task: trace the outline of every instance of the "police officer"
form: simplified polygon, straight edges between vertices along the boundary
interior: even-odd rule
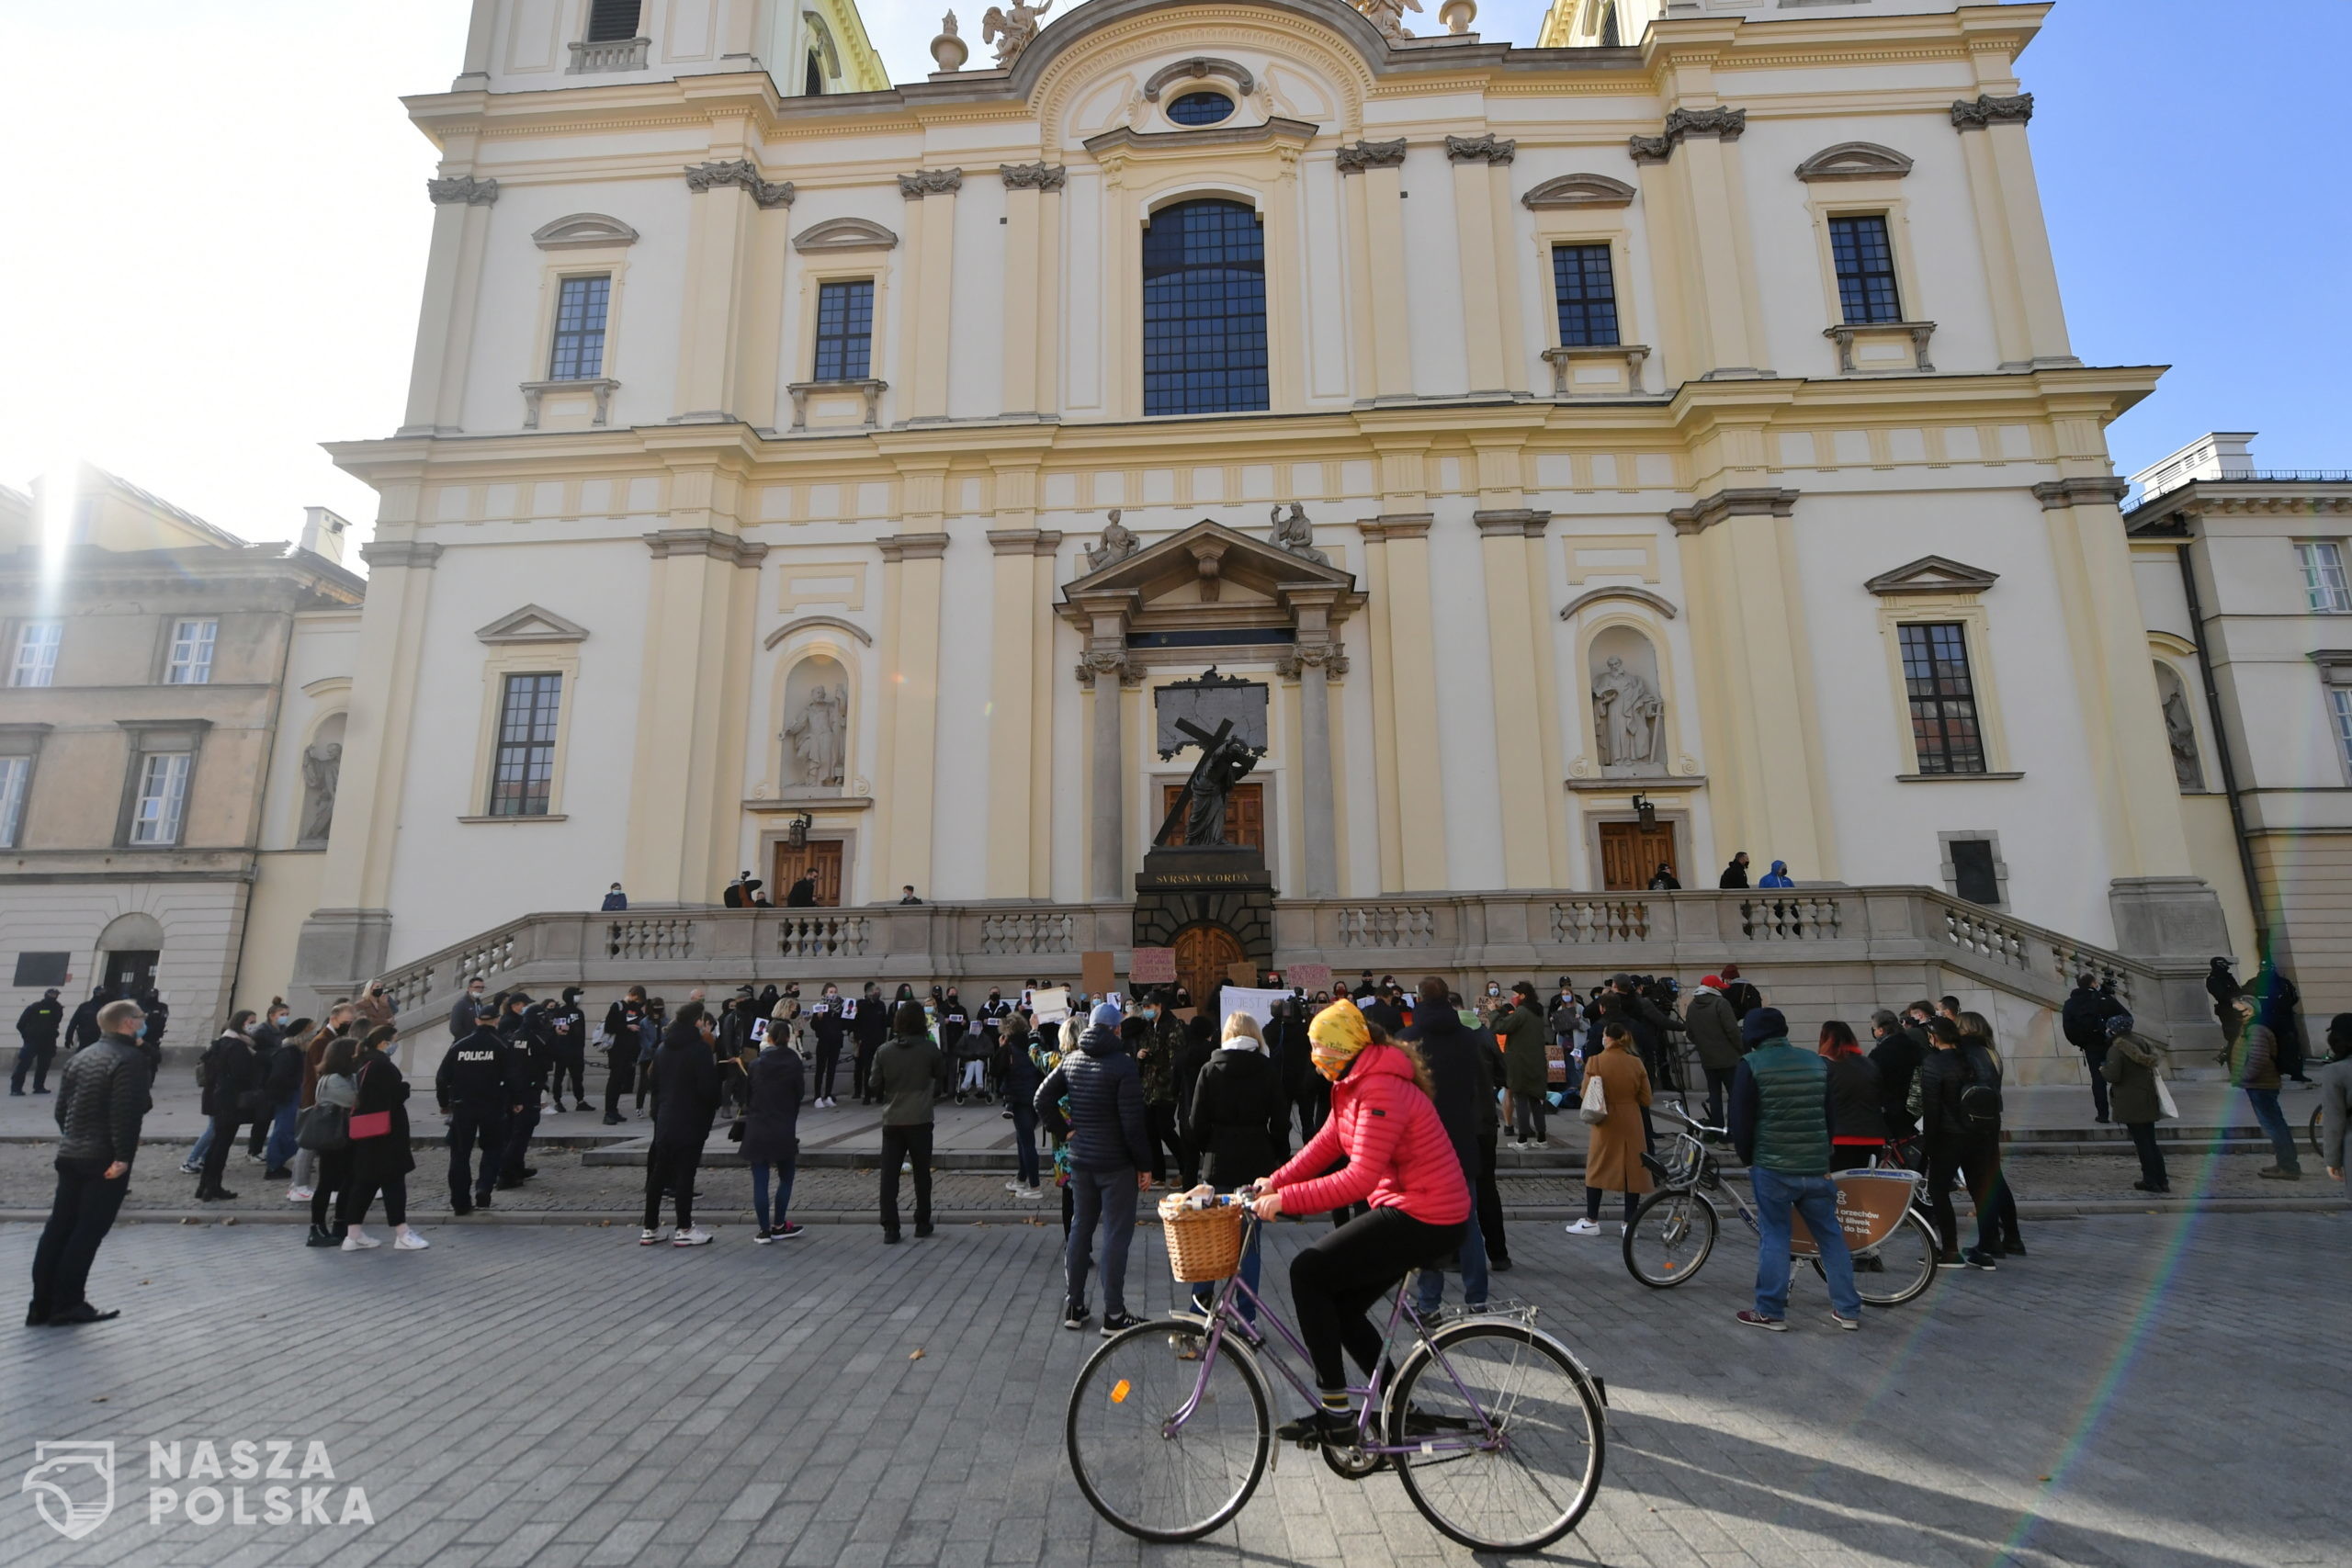
[[[448,1119],[449,1176],[452,1211],[460,1216],[491,1204],[511,1120],[521,1108],[520,1087],[511,1054],[498,1037],[486,1014],[477,1018],[472,1032],[454,1042],[445,1055],[435,1077],[436,1101]],[[478,1177],[471,1172],[471,1155],[478,1142],[483,1154]]]
[[[512,1190],[537,1173],[526,1164],[529,1140],[540,1119],[548,1078],[554,1060],[537,1028],[540,1010],[520,991],[504,996],[496,1008],[496,1032],[505,1054],[514,1109],[508,1120],[504,1145],[498,1164],[497,1190]]]
[[[51,987],[22,1011],[16,1024],[21,1042],[11,1079],[11,1095],[23,1096],[28,1069],[32,1079],[32,1094],[49,1094],[46,1079],[65,1017],[58,988]]]

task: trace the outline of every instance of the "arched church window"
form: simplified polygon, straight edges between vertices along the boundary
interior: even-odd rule
[[[1143,242],[1144,322],[1144,412],[1148,415],[1266,410],[1269,404],[1263,239],[1257,215],[1247,204],[1203,198],[1165,208],[1154,214]]]
[[[807,60],[804,83],[804,95],[808,96],[822,96],[825,89],[825,79],[820,57],[813,51]]]
[[[642,0],[591,0],[586,42],[621,41],[632,39],[639,36]]]

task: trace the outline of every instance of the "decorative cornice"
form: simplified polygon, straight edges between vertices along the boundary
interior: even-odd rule
[[[840,217],[818,222],[795,235],[792,242],[794,249],[804,254],[895,248],[899,242],[897,234],[877,222],[858,217]]]
[[[1064,188],[1067,174],[1067,164],[1049,164],[1040,162],[1034,164],[1000,165],[1000,174],[1006,189],[1033,189],[1042,191],[1058,191]]]
[[[1370,520],[1359,522],[1356,526],[1363,538],[1370,542],[1379,542],[1390,539],[1426,538],[1433,523],[1433,513],[1412,513],[1383,514]]]
[[[1792,489],[1737,488],[1724,490],[1694,503],[1691,507],[1670,510],[1668,517],[1678,535],[1698,534],[1728,517],[1750,515],[1790,516],[1801,492]]]
[[[1490,132],[1473,137],[1446,136],[1445,146],[1449,160],[1454,163],[1482,162],[1491,164],[1509,164],[1515,159],[1516,140],[1498,139]]]
[[[1796,178],[1809,183],[1905,177],[1914,166],[1914,160],[1896,150],[1868,141],[1848,141],[1826,148],[1802,162],[1795,169]]]
[[[1606,209],[1629,207],[1638,194],[1634,186],[1597,173],[1578,173],[1557,176],[1541,183],[1521,196],[1522,205],[1532,210],[1564,209]]]
[[[962,174],[960,167],[945,169],[928,169],[898,175],[898,185],[902,197],[908,199],[921,199],[931,194],[955,195],[960,191]]]
[[[738,566],[756,566],[768,552],[769,547],[707,528],[662,530],[641,536],[655,560],[676,557],[705,556]]]
[[[797,194],[790,182],[776,184],[763,179],[750,160],[740,158],[689,166],[684,173],[690,191],[701,193],[724,185],[740,187],[750,195],[762,210],[791,206]]]
[[[951,538],[944,532],[904,534],[882,537],[876,541],[886,563],[908,559],[937,558],[944,556]]]
[[[1405,138],[1384,141],[1359,140],[1356,143],[1341,145],[1336,152],[1336,163],[1339,171],[1342,175],[1360,173],[1369,168],[1402,167],[1408,146]]]
[[[797,618],[775,628],[763,640],[763,649],[773,650],[792,636],[803,631],[823,629],[842,632],[862,644],[870,647],[874,641],[872,634],[854,623],[841,617],[829,615],[809,615]]]
[[[1238,92],[1246,96],[1257,90],[1253,73],[1238,62],[1218,57],[1196,56],[1190,59],[1170,63],[1154,73],[1145,84],[1142,93],[1143,101],[1157,103],[1163,89],[1171,83],[1221,76],[1234,82]]]
[[[1001,556],[1012,555],[1052,556],[1065,536],[1059,530],[1008,529],[988,531],[986,535],[994,554]]]
[[[1566,622],[1595,603],[1615,600],[1624,600],[1642,604],[1669,619],[1677,617],[1677,607],[1663,596],[1645,589],[1625,585],[1597,587],[1580,595],[1565,605],[1559,613],[1559,619]]]
[[[1882,597],[1925,595],[1962,595],[1983,593],[1997,581],[1998,574],[1940,556],[1929,555],[1867,580],[1863,585],[1868,592]]]
[[[1629,151],[1636,163],[1666,163],[1680,141],[1693,136],[1713,136],[1724,141],[1736,141],[1745,131],[1746,109],[1718,107],[1695,110],[1677,108],[1668,115],[1662,134],[1653,137],[1637,135],[1629,139]]]
[[[441,544],[423,541],[402,541],[377,539],[361,545],[358,551],[363,560],[374,570],[401,569],[432,570],[446,547]]]
[[[1985,128],[1994,123],[2028,123],[2032,116],[2034,100],[2030,92],[2009,96],[1979,96],[1974,101],[1960,100],[1951,103],[1950,113],[1952,125],[1958,130]]]
[[[1121,152],[1190,152],[1206,147],[1226,147],[1295,142],[1304,146],[1320,132],[1317,124],[1277,116],[1253,124],[1222,124],[1171,131],[1138,132],[1124,124],[1084,140],[1085,150],[1101,159]]]
[[[429,178],[426,182],[429,198],[435,205],[459,204],[480,206],[493,206],[499,196],[499,183],[495,178],[478,179],[470,175],[447,177]]]
[[[599,213],[575,213],[543,225],[533,232],[532,239],[537,247],[547,251],[628,246],[635,243],[640,236],[634,227],[619,220]]]
[[[1521,508],[1475,511],[1472,520],[1481,535],[1516,534],[1531,537],[1543,537],[1554,514],[1548,510]]]
[[[2130,491],[2129,481],[2114,477],[2076,477],[2038,483],[2031,487],[2031,492],[2046,511],[2080,505],[2117,505]]]
[[[477,639],[489,645],[578,643],[586,639],[590,634],[585,627],[536,604],[528,604],[476,630]]]

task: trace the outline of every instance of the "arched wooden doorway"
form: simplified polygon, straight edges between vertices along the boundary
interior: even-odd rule
[[[1173,940],[1178,980],[1198,1008],[1210,1008],[1218,987],[1228,982],[1228,965],[1244,962],[1248,957],[1238,936],[1225,926],[1213,923],[1198,923],[1181,930]]]

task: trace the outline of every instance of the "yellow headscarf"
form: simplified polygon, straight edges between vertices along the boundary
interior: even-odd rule
[[[1336,1082],[1351,1061],[1371,1043],[1367,1021],[1351,999],[1340,998],[1323,1010],[1311,1021],[1308,1031],[1313,1066],[1327,1079]]]

